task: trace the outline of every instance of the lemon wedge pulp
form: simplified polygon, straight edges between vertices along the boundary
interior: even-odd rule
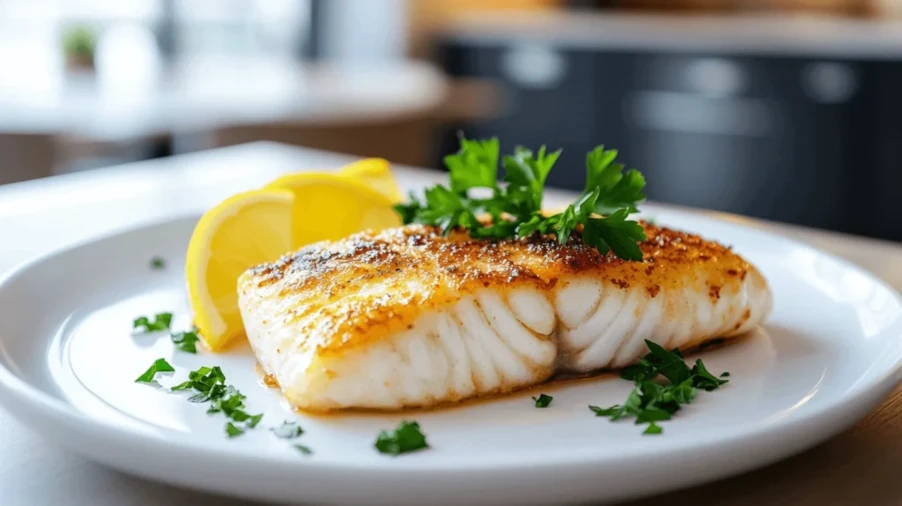
[[[246,269],[259,264],[275,260],[292,249],[292,206],[294,198],[290,191],[275,189],[264,189],[245,192],[232,196],[205,213],[196,226],[188,247],[186,259],[186,274],[189,298],[194,314],[194,323],[207,346],[213,351],[220,351],[233,340],[244,335],[244,328],[238,307],[237,292],[237,279]]]

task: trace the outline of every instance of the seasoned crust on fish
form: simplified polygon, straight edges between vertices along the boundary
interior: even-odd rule
[[[300,409],[326,410],[352,407],[386,409],[431,405],[515,390],[544,381],[557,372],[584,373],[625,366],[635,361],[645,352],[644,339],[651,339],[669,348],[691,348],[714,338],[740,335],[763,320],[770,311],[771,297],[766,281],[755,268],[728,248],[693,235],[644,224],[647,240],[641,244],[643,262],[625,261],[586,245],[576,234],[563,246],[553,238],[540,236],[492,242],[472,239],[463,231],[444,236],[434,227],[411,225],[377,233],[360,233],[340,241],[313,244],[275,262],[251,269],[239,279],[239,302],[250,342],[263,369],[276,379],[288,401]]]

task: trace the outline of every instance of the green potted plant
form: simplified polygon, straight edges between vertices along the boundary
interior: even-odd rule
[[[93,69],[95,61],[96,37],[94,32],[91,28],[83,26],[75,26],[67,29],[63,35],[63,51],[67,68],[75,69]]]

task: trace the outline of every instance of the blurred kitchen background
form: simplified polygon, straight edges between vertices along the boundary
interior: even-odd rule
[[[619,148],[622,160],[646,174],[650,200],[727,211],[773,220],[902,241],[902,0],[27,0],[0,0],[0,184],[20,181],[257,140],[269,140],[366,156],[383,156],[397,163],[440,168],[442,155],[457,148],[457,131],[472,137],[499,135],[505,150],[517,144],[565,149],[550,185],[580,190],[584,180],[584,154],[598,144]]]

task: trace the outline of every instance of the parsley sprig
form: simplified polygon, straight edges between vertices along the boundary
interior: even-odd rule
[[[598,416],[607,417],[614,421],[628,417],[635,417],[636,424],[649,423],[643,434],[659,434],[664,430],[656,423],[671,419],[676,412],[680,410],[682,405],[691,403],[697,395],[698,389],[713,391],[729,381],[715,376],[708,371],[701,359],[697,359],[692,369],[686,364],[679,350],[669,351],[653,341],[645,340],[649,352],[639,362],[622,370],[620,375],[623,379],[634,381],[635,386],[623,404],[604,408],[588,406]],[[657,381],[661,375],[667,380],[669,384],[662,384]],[[720,377],[727,377],[729,373],[723,373]]]
[[[645,199],[643,175],[634,169],[624,171],[624,165],[616,162],[617,150],[605,150],[603,146],[596,147],[586,157],[586,186],[580,198],[559,214],[549,215],[542,211],[544,185],[548,175],[561,154],[561,149],[549,153],[544,145],[537,152],[518,146],[513,153],[500,158],[499,140],[494,137],[486,140],[473,140],[462,138],[459,151],[443,158],[449,173],[449,186],[437,185],[426,190],[422,202],[412,193],[408,202],[394,206],[405,224],[416,223],[440,227],[445,235],[458,228],[467,230],[472,237],[480,239],[506,239],[537,234],[552,234],[561,244],[566,243],[574,232],[580,232],[584,242],[606,254],[610,251],[625,260],[641,260],[643,255],[637,243],[645,240],[644,228],[628,217],[638,211],[637,204]],[[504,187],[497,181],[499,158],[504,169]],[[490,195],[480,198],[473,194],[480,190]],[[483,215],[492,219],[479,219]]]

